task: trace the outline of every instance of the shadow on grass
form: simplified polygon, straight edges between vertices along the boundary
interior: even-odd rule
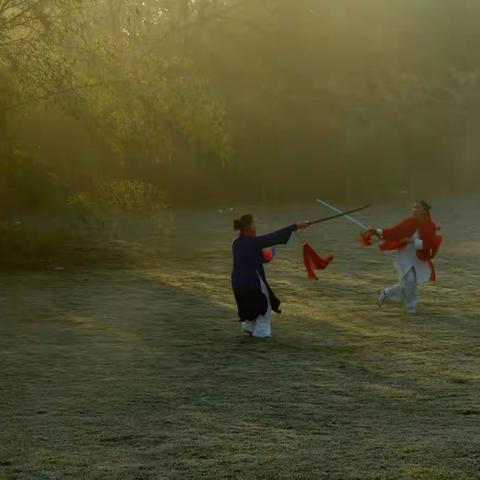
[[[474,477],[477,468],[471,460],[480,446],[475,413],[478,396],[478,357],[469,357],[469,372],[465,371],[465,359],[457,353],[474,348],[478,328],[471,322],[456,323],[456,317],[446,318],[438,330],[428,315],[411,320],[399,317],[397,309],[386,313],[372,309],[367,301],[338,301],[341,280],[317,299],[292,303],[301,290],[292,288],[287,293],[285,314],[275,319],[273,340],[265,341],[241,337],[228,285],[209,285],[187,285],[175,276],[152,276],[150,271],[88,271],[59,273],[16,274],[3,283],[1,336],[2,370],[1,399],[3,440],[0,451],[0,474],[21,479],[66,477],[85,478],[412,478],[420,472],[433,478]]]

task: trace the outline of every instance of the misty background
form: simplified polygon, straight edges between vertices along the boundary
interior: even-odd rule
[[[341,200],[390,198],[405,192],[422,197],[441,192],[465,192],[479,187],[480,63],[478,58],[480,2],[472,0],[335,0],[0,0],[0,215],[4,216],[92,206],[138,209],[169,205],[196,206],[204,204],[226,205],[237,202],[296,202],[322,194]]]

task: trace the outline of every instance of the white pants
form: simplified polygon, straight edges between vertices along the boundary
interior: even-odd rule
[[[255,320],[242,322],[241,327],[242,332],[246,332],[251,333],[253,337],[266,338],[272,336],[271,328],[272,316],[272,311],[270,303],[268,289],[263,281],[259,276],[261,287],[262,293],[266,296],[268,304],[267,310],[264,315],[259,315]]]
[[[262,338],[271,337],[271,330],[272,312],[270,306],[265,315],[258,316],[256,320],[242,322],[242,332],[247,332],[252,334],[252,336]]]
[[[417,291],[417,278],[415,268],[413,267],[401,278],[400,283],[384,290],[386,300],[394,302],[403,302],[408,311],[414,312],[419,301]]]

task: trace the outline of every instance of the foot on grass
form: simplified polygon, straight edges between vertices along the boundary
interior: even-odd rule
[[[386,295],[385,290],[380,290],[377,295],[377,303],[378,307],[380,307],[384,304],[386,297]]]

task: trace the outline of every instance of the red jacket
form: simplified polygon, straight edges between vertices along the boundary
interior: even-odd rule
[[[383,241],[380,245],[380,250],[393,250],[403,248],[407,242],[415,233],[418,229],[419,237],[423,242],[423,248],[417,251],[417,256],[420,260],[429,262],[432,273],[430,280],[434,281],[436,277],[432,260],[436,255],[440,247],[443,238],[437,234],[437,227],[433,221],[429,218],[423,222],[419,222],[413,218],[408,218],[391,228],[387,228],[383,229]]]

